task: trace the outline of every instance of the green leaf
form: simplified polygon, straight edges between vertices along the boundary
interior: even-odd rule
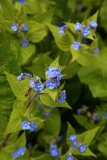
[[[45,128],[48,133],[52,135],[58,135],[60,131],[61,123],[60,115],[58,109],[56,108],[51,111],[51,115],[47,118],[45,124]]]
[[[87,19],[88,22],[92,20],[96,22],[97,22],[97,19],[99,11],[98,10],[95,14]]]
[[[75,156],[94,156],[96,159],[96,156],[93,152],[92,153],[88,147],[85,152],[81,153],[80,154],[79,150],[74,151],[73,154]]]
[[[25,146],[26,144],[26,140],[25,131],[18,139],[15,144],[19,149],[19,146]]]
[[[52,18],[54,13],[54,9],[52,9],[46,12],[40,13],[34,16],[34,18],[33,18],[36,22],[44,24],[47,23],[51,23]]]
[[[59,29],[60,28],[53,25],[47,24],[47,25],[52,33],[52,34],[54,37],[56,43],[59,48],[64,51],[69,51],[70,49],[70,45],[71,45],[67,36],[65,32],[63,35],[59,35],[58,33]],[[73,42],[74,40],[73,36],[68,32],[69,33],[67,33],[71,41]]]
[[[91,67],[84,67],[80,69],[78,73],[78,75],[82,83],[84,83],[88,85],[90,90],[91,90],[93,97],[106,97],[107,95],[107,85],[106,83],[107,79],[107,75],[106,77],[107,73],[107,70],[102,69],[98,69]],[[102,63],[101,65],[103,65]]]
[[[28,59],[29,61],[29,59],[36,51],[36,46],[34,44],[30,44],[26,47],[21,47],[21,52],[19,54],[19,59],[18,57],[19,63],[21,65],[27,62]]]
[[[18,107],[18,108],[13,109],[13,110],[10,117],[9,122],[7,126],[6,130],[4,134],[6,134],[19,131],[22,130],[21,124],[21,120],[20,115],[21,113],[21,115],[25,113],[25,109],[23,108]]]
[[[76,75],[80,68],[80,65],[75,61],[74,61],[68,65],[64,70],[63,75],[64,75],[63,79],[67,79],[71,78]]]
[[[74,129],[67,121],[68,126],[67,133],[67,139],[68,139],[70,135],[75,135],[76,134]]]
[[[59,56],[57,59],[53,61],[50,65],[52,67],[58,67],[59,65]]]
[[[50,64],[52,61],[52,59],[45,54],[39,54],[33,61],[32,66],[30,67],[26,67],[27,69],[36,75],[44,79],[46,79],[45,72],[45,68],[50,65]]]
[[[38,0],[28,0],[30,1],[26,1],[23,6],[24,12],[28,14],[35,14],[36,12],[36,14],[40,12],[41,12],[40,3]]]
[[[37,43],[41,41],[47,34],[47,27],[46,26],[42,26],[36,31],[31,33],[28,37],[29,37],[29,41],[34,42],[32,43]]]
[[[54,106],[59,107],[63,107],[71,109],[71,108],[66,101],[62,102],[63,103],[58,102],[54,102],[54,101],[49,95],[45,95],[41,94],[40,97],[40,101],[41,99],[42,103],[48,106]]]
[[[51,160],[52,160],[52,156],[48,154],[44,154],[44,155],[39,156],[35,158],[30,158],[30,160],[48,160],[46,159]]]
[[[2,7],[2,12],[4,17],[8,20],[12,20],[14,23],[15,19],[15,18],[17,11],[11,3],[7,0],[3,1],[4,0],[0,0],[0,3]]]
[[[45,91],[48,92],[52,99],[55,101],[58,93],[58,89],[56,88],[51,90],[47,88],[47,89],[44,90],[45,93]]]
[[[88,147],[91,143],[94,138],[100,127],[96,127],[96,128],[89,130],[79,135],[79,138],[81,138],[83,143]]]
[[[79,124],[87,129],[90,129],[95,128],[96,125],[91,123],[85,119],[87,118],[82,115],[73,115],[76,120]]]
[[[25,93],[26,91],[29,87],[29,79],[20,81],[18,81],[16,76],[13,75],[8,73],[9,72],[5,72],[7,79],[10,85],[13,92],[17,98],[23,101],[26,101],[27,99],[27,97],[25,97]]]

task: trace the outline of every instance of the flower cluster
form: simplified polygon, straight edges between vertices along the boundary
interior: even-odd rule
[[[62,78],[61,71],[60,73],[60,68],[53,67],[49,67],[48,70],[47,72],[46,70],[46,76],[48,80],[46,82],[46,88],[48,88],[52,90],[52,89],[56,88],[60,85],[60,81]]]
[[[64,101],[66,98],[66,91],[64,90],[59,93],[59,97],[58,101],[60,102],[64,102]]]
[[[28,32],[29,26],[28,28],[28,24],[22,24],[19,22],[15,23],[13,23],[11,27],[11,29],[15,32],[17,32],[19,29],[20,32],[19,33],[22,39],[21,44],[24,48],[25,47],[28,46],[28,41],[25,39],[23,39],[23,35],[22,31],[26,32],[27,30]]]
[[[30,81],[30,86],[32,89],[33,87],[36,92],[41,92],[44,88],[43,84],[41,82],[40,78],[37,76],[36,80],[32,79]]]
[[[65,33],[65,29],[67,28],[67,25],[62,25],[64,26],[61,26],[58,32],[58,34],[62,34]]]
[[[86,145],[84,144],[78,144],[77,137],[76,135],[70,135],[68,139],[72,142],[72,146],[75,147],[77,147],[81,153],[85,152],[86,150]]]
[[[51,145],[50,148],[50,153],[52,157],[58,157],[59,155],[59,150],[57,149],[57,145]]]
[[[16,150],[17,151],[12,152],[12,156],[15,158],[19,158],[17,157],[22,156],[25,154],[26,148],[25,147],[21,147]]]
[[[18,81],[24,80],[28,78],[31,78],[33,76],[31,74],[27,73],[22,73],[17,77]]]
[[[82,23],[77,22],[74,26],[74,30],[77,31],[83,35],[81,36],[88,36],[90,33],[91,28],[92,29],[96,30],[96,28],[98,25],[96,22],[92,21],[90,21],[89,24],[90,27],[88,27],[84,25],[80,24]],[[80,43],[75,41],[72,45],[72,46],[74,49],[75,50],[79,50],[80,48]],[[97,51],[96,50],[96,52],[97,52]]]
[[[36,123],[34,122],[31,123],[27,121],[23,121],[21,124],[21,125],[24,131],[25,130],[30,130],[36,132],[38,131],[38,128]]]

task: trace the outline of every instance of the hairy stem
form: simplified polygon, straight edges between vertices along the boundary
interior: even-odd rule
[[[11,134],[7,134],[5,138],[4,137],[3,141],[0,142],[0,147],[2,147],[7,141]]]

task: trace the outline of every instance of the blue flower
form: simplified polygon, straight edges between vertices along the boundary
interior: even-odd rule
[[[50,149],[57,149],[57,145],[52,145],[51,144]]]
[[[86,145],[83,144],[78,147],[80,152],[82,153],[86,151]]]
[[[99,54],[99,48],[97,47],[93,49],[92,54]]]
[[[59,81],[55,82],[54,80],[47,80],[46,83],[46,88],[52,89],[57,88],[60,84],[60,82]]]
[[[24,26],[22,28],[23,31],[28,31],[28,29],[29,29],[27,24],[24,24]]]
[[[99,25],[97,23],[92,20],[92,21],[89,22],[89,25],[93,28],[95,28]]]
[[[24,4],[26,0],[18,0],[19,3]]]
[[[80,43],[75,41],[72,45],[72,46],[74,49],[75,50],[79,50],[80,46]]]
[[[33,88],[35,87],[35,83],[34,79],[31,79],[30,82],[30,87]]]
[[[47,112],[44,114],[45,118],[49,117],[51,113],[49,112]]]
[[[62,140],[63,136],[58,136],[57,141],[58,142],[60,142]]]
[[[38,92],[42,91],[44,88],[43,84],[41,83],[36,83],[34,87],[34,90]]]
[[[64,26],[61,26],[58,32],[58,34],[62,34],[65,33],[65,28],[66,30],[67,25],[62,25]]]
[[[78,143],[76,139],[72,140],[72,145],[73,147],[77,147],[78,145]]]
[[[90,34],[90,28],[83,25],[82,28],[82,33],[85,37],[86,36]]]
[[[33,131],[38,131],[37,126],[35,122],[33,122],[30,126],[30,130]]]
[[[31,74],[27,73],[21,73],[17,78],[19,81],[27,79],[27,78],[31,78],[33,76]]]
[[[59,152],[58,149],[51,149],[50,152],[51,156],[54,157],[58,157],[59,156]]]
[[[16,158],[20,157],[19,156],[19,153],[16,151],[14,151],[14,153],[13,151],[11,155]]]
[[[24,131],[25,130],[29,130],[30,128],[30,122],[24,121],[21,123],[21,125]]]
[[[23,47],[27,47],[28,45],[28,41],[27,40],[23,40],[22,39],[21,44]]]
[[[66,158],[66,160],[74,160],[74,158],[73,157],[68,155]]]
[[[74,25],[74,29],[77,31],[79,31],[80,30],[82,25],[78,22]]]
[[[98,113],[94,112],[92,116],[92,119],[96,122],[100,121],[101,119]]]
[[[60,68],[50,67],[49,67],[47,72],[46,70],[46,76],[50,79],[55,78],[53,79],[57,78],[55,79],[60,80],[62,79],[62,77],[61,73]]]
[[[61,93],[60,98],[59,96],[58,102],[64,102],[66,98],[66,91],[64,89]]]
[[[11,28],[12,28],[13,31],[17,31],[18,29],[18,28],[17,24],[13,23]]]
[[[73,140],[77,138],[77,136],[75,135],[70,135],[68,139],[72,141]]]
[[[18,147],[17,153],[22,156],[23,155],[25,154],[26,148],[22,147],[20,147],[19,149]]]

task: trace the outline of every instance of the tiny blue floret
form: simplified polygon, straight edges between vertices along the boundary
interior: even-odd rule
[[[67,25],[62,25],[64,26],[61,26],[58,32],[58,34],[62,34],[65,33],[65,28],[66,30]]]
[[[72,46],[74,49],[75,50],[79,50],[80,46],[80,43],[75,41],[72,45]]]
[[[34,90],[38,92],[42,91],[44,88],[43,84],[41,83],[36,83],[34,87]]]
[[[25,154],[26,148],[22,147],[20,147],[20,149],[19,147],[17,151],[19,155],[23,156]]]
[[[16,25],[15,23],[11,25],[13,26],[11,27],[14,32],[15,30],[15,33],[18,29],[17,23]]]
[[[14,151],[14,153],[13,151],[11,155],[16,158],[20,157],[19,156],[19,153],[16,151]]]
[[[30,122],[24,121],[21,123],[21,125],[24,131],[25,130],[29,130],[30,128]]]
[[[64,89],[61,93],[61,95],[58,100],[60,102],[64,102],[66,98],[66,91]]]
[[[82,28],[82,33],[85,37],[86,36],[90,34],[90,28],[83,25]]]
[[[46,70],[46,76],[50,79],[55,79],[56,77],[57,80],[61,80],[62,78],[62,77],[61,73],[60,68],[53,67],[49,67],[48,70],[47,72]]]
[[[51,156],[54,157],[58,157],[59,156],[59,152],[58,149],[51,149],[50,152]]]
[[[87,145],[83,144],[79,146],[79,151],[82,153],[86,151],[86,146]]]
[[[77,31],[79,31],[81,28],[81,24],[78,22],[74,25],[74,29]]]
[[[60,84],[60,82],[58,80],[57,82],[53,80],[47,80],[46,83],[46,88],[52,89],[57,88]]]
[[[30,126],[30,130],[33,131],[37,131],[38,130],[37,127],[36,123],[34,121]]]
[[[45,118],[49,117],[51,113],[49,112],[47,112],[44,114]]]
[[[35,87],[35,83],[34,79],[31,79],[30,82],[30,87],[33,88]]]
[[[74,160],[74,158],[73,157],[68,155],[66,158],[66,160]]]
[[[27,40],[23,40],[22,42],[21,40],[21,44],[23,47],[27,47],[28,45],[28,41]]]
[[[72,140],[72,145],[73,147],[77,147],[78,145],[78,143],[76,139]]]
[[[24,4],[26,0],[18,0],[19,3]]]
[[[51,144],[50,149],[57,149],[57,145],[52,145]]]
[[[90,21],[89,24],[92,28],[96,28],[98,25],[96,22],[92,21]]]
[[[27,24],[24,24],[24,26],[22,28],[23,31],[28,31],[28,29],[29,29]]]
[[[68,139],[72,141],[73,140],[77,138],[77,136],[75,135],[70,135]]]

